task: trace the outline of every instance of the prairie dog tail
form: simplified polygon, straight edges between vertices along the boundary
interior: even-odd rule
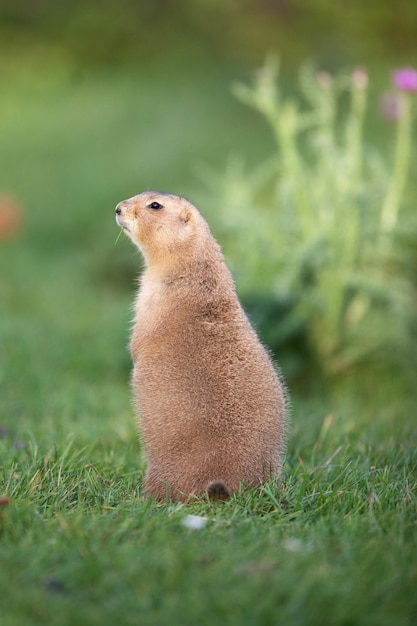
[[[225,500],[231,497],[232,492],[228,486],[222,481],[213,481],[209,483],[206,491],[210,499],[216,499]]]

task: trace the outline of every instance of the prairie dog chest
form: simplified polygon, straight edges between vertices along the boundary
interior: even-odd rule
[[[135,323],[144,320],[144,318],[153,316],[161,305],[163,299],[164,285],[159,279],[149,277],[149,278],[142,280],[136,299],[135,306]]]
[[[173,300],[169,287],[159,278],[151,275],[143,278],[136,298],[135,309],[130,347],[134,363],[146,353],[156,353],[158,346],[160,347],[164,342],[175,324],[175,299]]]

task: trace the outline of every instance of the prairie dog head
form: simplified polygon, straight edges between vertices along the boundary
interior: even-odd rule
[[[140,194],[119,203],[116,208],[116,221],[142,253],[148,265],[156,263],[172,262],[175,258],[186,256],[191,250],[195,248],[196,238],[205,239],[205,234],[209,233],[208,227],[205,221],[194,206],[183,197],[156,191],[146,191]],[[198,238],[196,232],[198,228]]]

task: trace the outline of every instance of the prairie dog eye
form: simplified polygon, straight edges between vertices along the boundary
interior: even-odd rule
[[[148,205],[147,204],[148,208],[150,208],[156,210],[163,208],[163,206],[159,203],[155,201]]]

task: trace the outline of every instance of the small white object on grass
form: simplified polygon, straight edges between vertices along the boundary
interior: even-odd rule
[[[312,551],[313,547],[311,543],[306,543],[301,540],[297,538],[292,538],[290,537],[284,541],[283,546],[287,551],[295,553],[308,553]]]
[[[205,526],[207,522],[207,518],[205,517],[193,515],[190,514],[185,516],[182,520],[182,524],[188,528],[193,529],[201,529]]]

